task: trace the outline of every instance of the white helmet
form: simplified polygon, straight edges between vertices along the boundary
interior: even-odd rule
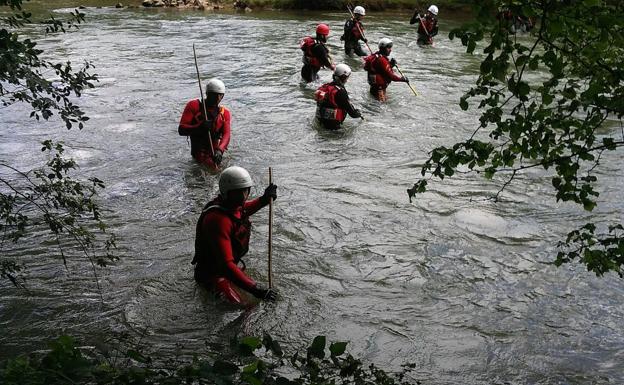
[[[350,67],[346,64],[338,64],[335,68],[333,75],[335,77],[350,76],[350,75],[352,71]]]
[[[354,14],[358,15],[365,16],[365,11],[364,7],[360,6],[356,6],[353,11]]]
[[[249,173],[244,168],[236,166],[232,166],[225,169],[221,174],[219,180],[219,189],[221,195],[224,199],[229,191],[239,189],[251,187],[254,185]]]
[[[432,13],[432,14],[437,16],[438,14],[438,7],[435,5],[431,5],[428,9],[428,11]]]
[[[383,38],[379,40],[378,46],[380,49],[385,48],[392,48],[392,46],[393,44],[391,39],[387,38]]]
[[[206,87],[206,93],[212,93],[225,94],[225,86],[223,82],[217,78],[212,78],[207,82]]]

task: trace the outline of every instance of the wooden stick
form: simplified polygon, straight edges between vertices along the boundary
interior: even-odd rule
[[[200,75],[197,60],[194,42],[193,44],[193,48],[194,58],[197,75],[200,92],[201,103],[203,108],[204,115],[204,119],[207,121],[208,117],[203,95],[204,95],[201,83]],[[214,156],[214,149],[211,134],[209,130],[208,134],[211,153],[211,156]]]
[[[269,201],[269,219],[268,242],[268,286],[270,290],[272,287],[272,236],[273,214],[273,198],[271,197]],[[269,186],[272,182],[272,169],[273,168],[269,167]]]
[[[413,87],[408,81],[407,83],[411,90],[414,94],[415,96],[419,96],[418,95],[416,91]],[[404,77],[404,76],[398,65],[396,65],[396,67],[399,73]]]

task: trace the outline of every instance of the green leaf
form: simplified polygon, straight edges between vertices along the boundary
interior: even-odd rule
[[[233,363],[221,360],[218,360],[214,362],[213,367],[214,372],[219,374],[228,375],[233,375],[239,372],[239,367]]]
[[[468,109],[468,103],[466,99],[467,99],[466,97],[462,97],[459,104],[461,109],[465,111]]]
[[[467,49],[467,53],[473,53],[476,47],[476,40],[473,38],[471,38],[468,42]]]
[[[331,344],[329,348],[331,355],[332,356],[336,356],[336,357],[340,356],[345,352],[347,344],[347,342],[336,342]]]
[[[142,363],[146,363],[148,360],[146,357],[139,352],[135,350],[128,350],[126,354],[127,357],[132,359],[138,362]]]
[[[318,358],[324,358],[325,354],[326,338],[325,336],[316,336],[307,351],[309,356],[315,357]]]
[[[538,69],[539,65],[539,60],[540,60],[539,56],[536,56],[532,58],[531,59],[529,62],[529,69],[533,70],[534,71]]]
[[[279,343],[272,338],[269,334],[265,334],[264,338],[263,339],[263,344],[266,349],[270,351],[274,354],[279,357],[282,357],[284,353],[283,352]]]
[[[596,203],[593,201],[587,200],[583,202],[583,206],[586,211],[591,211],[596,207]]]
[[[252,355],[255,350],[261,348],[262,346],[262,341],[257,337],[249,336],[251,337],[245,337],[239,340],[239,350],[243,353],[248,355]]]
[[[253,373],[257,371],[258,370],[258,366],[259,360],[257,360],[244,367],[242,371],[244,373]]]
[[[526,82],[522,81],[521,81],[517,84],[517,88],[519,96],[524,96],[528,95],[530,91],[530,87],[529,86]]]

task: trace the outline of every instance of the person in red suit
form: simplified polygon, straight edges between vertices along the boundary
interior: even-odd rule
[[[204,101],[207,116],[204,116],[204,108],[201,104],[201,100],[195,99],[188,102],[185,107],[178,128],[179,135],[190,137],[191,147],[191,154],[197,161],[214,169],[218,168],[229,145],[231,132],[231,114],[227,108],[219,105],[225,94],[225,85],[220,79],[212,78],[206,85],[206,97]]]
[[[392,81],[403,82],[409,82],[408,77],[396,75],[392,69],[396,64],[396,60],[388,58],[392,50],[392,41],[388,38],[382,38],[378,44],[379,49],[376,53],[372,54],[365,58],[364,67],[368,74],[368,82],[370,86],[370,93],[378,100],[383,101],[387,100],[386,90],[388,86]]]
[[[433,37],[438,34],[438,22],[437,18],[438,12],[438,7],[435,5],[431,5],[428,9],[426,15],[421,15],[419,11],[416,9],[410,21],[410,24],[418,23],[418,36],[417,43],[423,45],[433,45]]]
[[[233,304],[244,305],[248,304],[241,292],[245,291],[259,299],[273,301],[277,299],[277,294],[274,290],[260,286],[244,272],[244,263],[241,258],[248,252],[251,232],[251,224],[249,217],[277,198],[277,185],[271,184],[267,187],[262,196],[254,199],[248,200],[253,182],[248,172],[243,168],[236,166],[225,168],[219,179],[219,195],[204,206],[196,226],[195,254],[192,262],[195,266],[194,277],[199,284],[214,292],[223,299]]]

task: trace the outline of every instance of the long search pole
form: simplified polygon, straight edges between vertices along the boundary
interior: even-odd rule
[[[194,59],[197,75],[198,83],[200,91],[200,95],[202,107],[203,107],[204,119],[207,120],[208,118],[206,106],[204,101],[203,90],[201,83],[200,75],[197,60],[196,52],[194,43],[193,42],[193,47]],[[209,142],[210,144],[211,156],[214,156],[214,149],[211,134],[211,132],[208,132]]]
[[[414,94],[416,96],[418,96],[418,94],[411,84],[408,81],[407,83],[408,85],[411,90]],[[399,67],[397,63],[396,65],[395,65],[397,69],[401,76],[405,77]]]
[[[347,8],[351,15],[352,19],[356,22],[356,26],[361,35],[363,39],[366,39],[364,33],[356,19],[354,14],[351,9],[349,5],[347,5]],[[373,54],[373,52],[369,45],[367,41],[365,41],[365,44],[371,54]]]
[[[426,32],[428,39],[431,39],[430,34],[422,19],[417,9],[415,12],[418,13],[417,17],[421,26],[422,26],[424,31]]]
[[[273,199],[271,196],[269,199],[269,219],[268,242],[268,286],[270,290],[272,287],[272,237],[273,215]],[[273,168],[269,167],[269,186],[272,182],[272,169]]]

